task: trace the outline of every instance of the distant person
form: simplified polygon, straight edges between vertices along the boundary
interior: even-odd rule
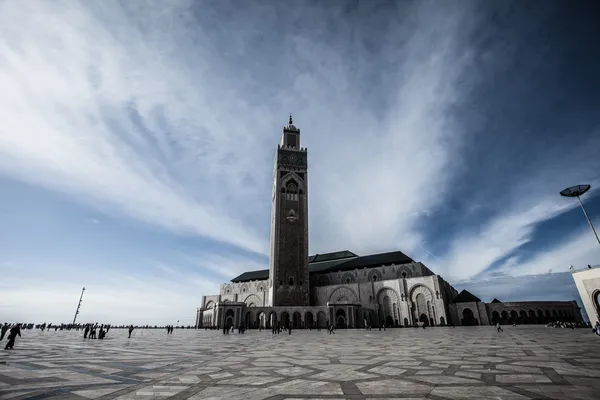
[[[2,326],[0,334],[0,341],[3,340],[4,337],[6,333],[9,329],[10,328],[7,322]]]
[[[130,325],[129,330],[128,328],[129,336],[127,337],[131,338],[131,335],[134,329],[133,325]]]
[[[496,323],[497,332],[503,332],[503,328],[502,330],[501,326],[499,322]]]
[[[21,337],[21,324],[17,324],[11,328],[9,334],[7,338],[8,340],[5,350],[9,349],[13,349],[17,335]]]
[[[85,340],[88,336],[88,332],[89,334],[90,329],[89,325],[86,325],[84,331],[84,338]]]

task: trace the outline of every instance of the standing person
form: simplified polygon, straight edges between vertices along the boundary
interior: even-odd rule
[[[290,321],[288,324],[288,328],[289,334],[290,336],[292,332],[292,325]]]
[[[499,322],[496,323],[497,332],[503,332],[503,328],[502,330],[501,326]]]
[[[15,340],[17,335],[21,337],[21,324],[17,324],[11,328],[9,334],[7,338],[8,340],[5,350],[9,349],[13,349],[14,343],[15,345]]]
[[[84,339],[86,339],[88,335],[90,328],[88,324],[86,324],[84,331]]]
[[[9,327],[8,323],[6,323],[2,326],[0,334],[0,341],[3,340],[4,337],[6,333],[9,329]]]
[[[130,325],[129,330],[128,328],[129,336],[127,337],[131,338],[131,335],[134,329],[133,325]]]

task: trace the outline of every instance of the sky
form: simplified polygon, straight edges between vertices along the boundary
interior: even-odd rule
[[[591,218],[600,229],[600,52],[600,6],[592,2],[366,1],[122,1],[0,1],[0,321],[71,322],[82,288],[86,288],[78,321],[120,324],[193,324],[202,296],[217,293],[220,284],[247,270],[268,269],[271,188],[275,150],[291,111],[309,157],[310,254],[347,249],[361,255],[398,250],[423,263],[459,289],[467,288],[483,300],[580,300],[568,268],[600,264],[600,250],[576,200],[560,197],[560,189],[587,182],[593,189],[582,197]]]

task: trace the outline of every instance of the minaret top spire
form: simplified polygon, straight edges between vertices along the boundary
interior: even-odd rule
[[[289,125],[284,126],[284,131],[289,132],[301,133],[300,132],[300,130],[293,124],[293,120],[291,112],[289,117],[288,124]]]

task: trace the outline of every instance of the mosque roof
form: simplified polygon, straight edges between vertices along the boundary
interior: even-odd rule
[[[454,298],[452,302],[455,303],[476,302],[481,302],[481,299],[480,299],[465,289],[464,289]]]
[[[502,303],[501,301],[496,298],[495,298],[490,302],[493,303]]]
[[[321,254],[309,256],[309,265],[308,267],[309,273],[345,270],[394,264],[405,264],[414,261],[409,257],[399,251],[369,255],[365,256],[359,256],[348,250]],[[269,269],[263,270],[245,272],[231,280],[233,282],[242,282],[254,280],[264,280],[269,278]]]

